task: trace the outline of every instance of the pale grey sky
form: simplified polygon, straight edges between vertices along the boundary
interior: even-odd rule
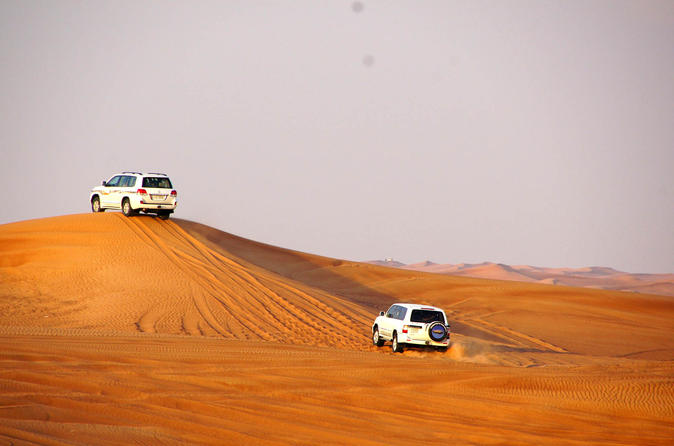
[[[445,1],[314,1],[0,1],[0,188],[4,191],[0,223],[89,211],[88,190],[119,170],[156,170],[168,172],[181,195],[176,217],[193,220],[255,240],[332,257],[360,260],[393,257],[406,263],[428,259],[442,263],[490,261],[545,266],[610,266],[632,272],[674,272],[674,3],[670,1]]]

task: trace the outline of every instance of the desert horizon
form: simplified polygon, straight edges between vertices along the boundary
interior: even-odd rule
[[[8,444],[126,444],[130,443],[201,444],[402,444],[450,441],[462,444],[670,444],[674,436],[674,301],[669,296],[435,274],[318,256],[245,239],[199,223],[111,213],[77,214],[0,225],[0,439]],[[452,328],[451,346],[446,353],[413,349],[394,355],[389,345],[373,347],[369,329],[377,313],[395,302],[411,302],[444,307]]]
[[[528,265],[510,265],[492,262],[447,264],[436,263],[428,260],[421,262],[407,264],[391,259],[371,260],[366,263],[418,271],[478,278],[527,282],[554,285],[558,285],[594,288],[652,294],[674,296],[674,273],[668,274],[638,273],[620,271],[608,266],[566,267],[544,267]]]

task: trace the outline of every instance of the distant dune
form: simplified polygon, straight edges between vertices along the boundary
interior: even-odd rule
[[[390,261],[371,261],[367,263],[418,271],[486,279],[507,280],[581,287],[605,289],[674,296],[674,274],[644,274],[628,273],[605,267],[565,268],[548,268],[523,265],[511,266],[487,262],[476,264],[439,264],[428,261],[408,265],[392,260]]]
[[[109,213],[74,215],[0,225],[0,444],[317,444],[400,445],[428,443],[548,445],[567,444],[638,444],[671,445],[674,433],[674,301],[671,297],[535,283],[565,278],[615,275],[614,280],[631,281],[622,273],[593,268],[583,272],[558,269],[554,278],[547,269],[488,264],[452,266],[455,274],[471,270],[509,280],[490,280],[389,267],[312,255],[249,240],[197,223]],[[401,355],[393,355],[389,346],[375,348],[370,340],[370,326],[376,314],[398,300],[445,307],[452,326],[452,345],[447,353],[408,349]],[[418,268],[437,268],[429,263]]]

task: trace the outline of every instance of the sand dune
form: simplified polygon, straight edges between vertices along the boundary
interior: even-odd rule
[[[189,221],[166,221],[144,216],[125,218],[119,212],[68,216],[0,225],[0,443],[85,444],[169,443],[235,444],[426,444],[435,441],[472,444],[671,444],[674,439],[674,299],[663,296],[440,275],[322,257],[257,243]],[[401,355],[371,346],[369,327],[375,314],[397,300],[444,306],[453,324],[453,343],[447,354],[410,350]],[[517,268],[499,266],[499,274],[523,273]]]
[[[628,273],[605,267],[563,268],[550,268],[521,265],[512,266],[487,262],[476,264],[439,264],[428,261],[406,265],[395,261],[372,261],[368,263],[411,270],[468,277],[502,280],[509,280],[525,282],[605,289],[674,296],[674,274],[644,274]]]
[[[12,268],[5,269],[4,292],[26,297],[31,302],[12,300],[3,308],[0,324],[7,325],[18,319],[24,325],[78,329],[218,336],[231,339],[283,340],[314,345],[342,344],[354,347],[365,339],[361,326],[367,323],[371,314],[337,297],[310,289],[304,284],[291,282],[271,272],[223,255],[203,245],[174,223],[160,224],[153,218],[125,218],[119,213],[110,213],[101,218],[86,216],[70,216],[48,221],[34,221],[16,225],[7,225],[3,245],[3,256]],[[70,230],[76,226],[81,230]]]

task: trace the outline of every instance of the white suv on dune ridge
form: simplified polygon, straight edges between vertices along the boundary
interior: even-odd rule
[[[392,350],[397,353],[403,351],[405,344],[411,345],[435,347],[438,351],[446,351],[450,342],[450,327],[443,309],[435,307],[405,303],[397,303],[392,305],[386,313],[382,312],[375,320],[372,327],[372,336],[373,344],[381,348],[388,339],[392,342]]]
[[[93,212],[102,212],[108,209],[121,209],[125,216],[130,216],[140,212],[157,214],[161,219],[168,219],[171,213],[173,213],[177,205],[177,192],[166,174],[158,173],[122,172],[103,182],[101,186],[94,187],[90,194],[91,207]]]

